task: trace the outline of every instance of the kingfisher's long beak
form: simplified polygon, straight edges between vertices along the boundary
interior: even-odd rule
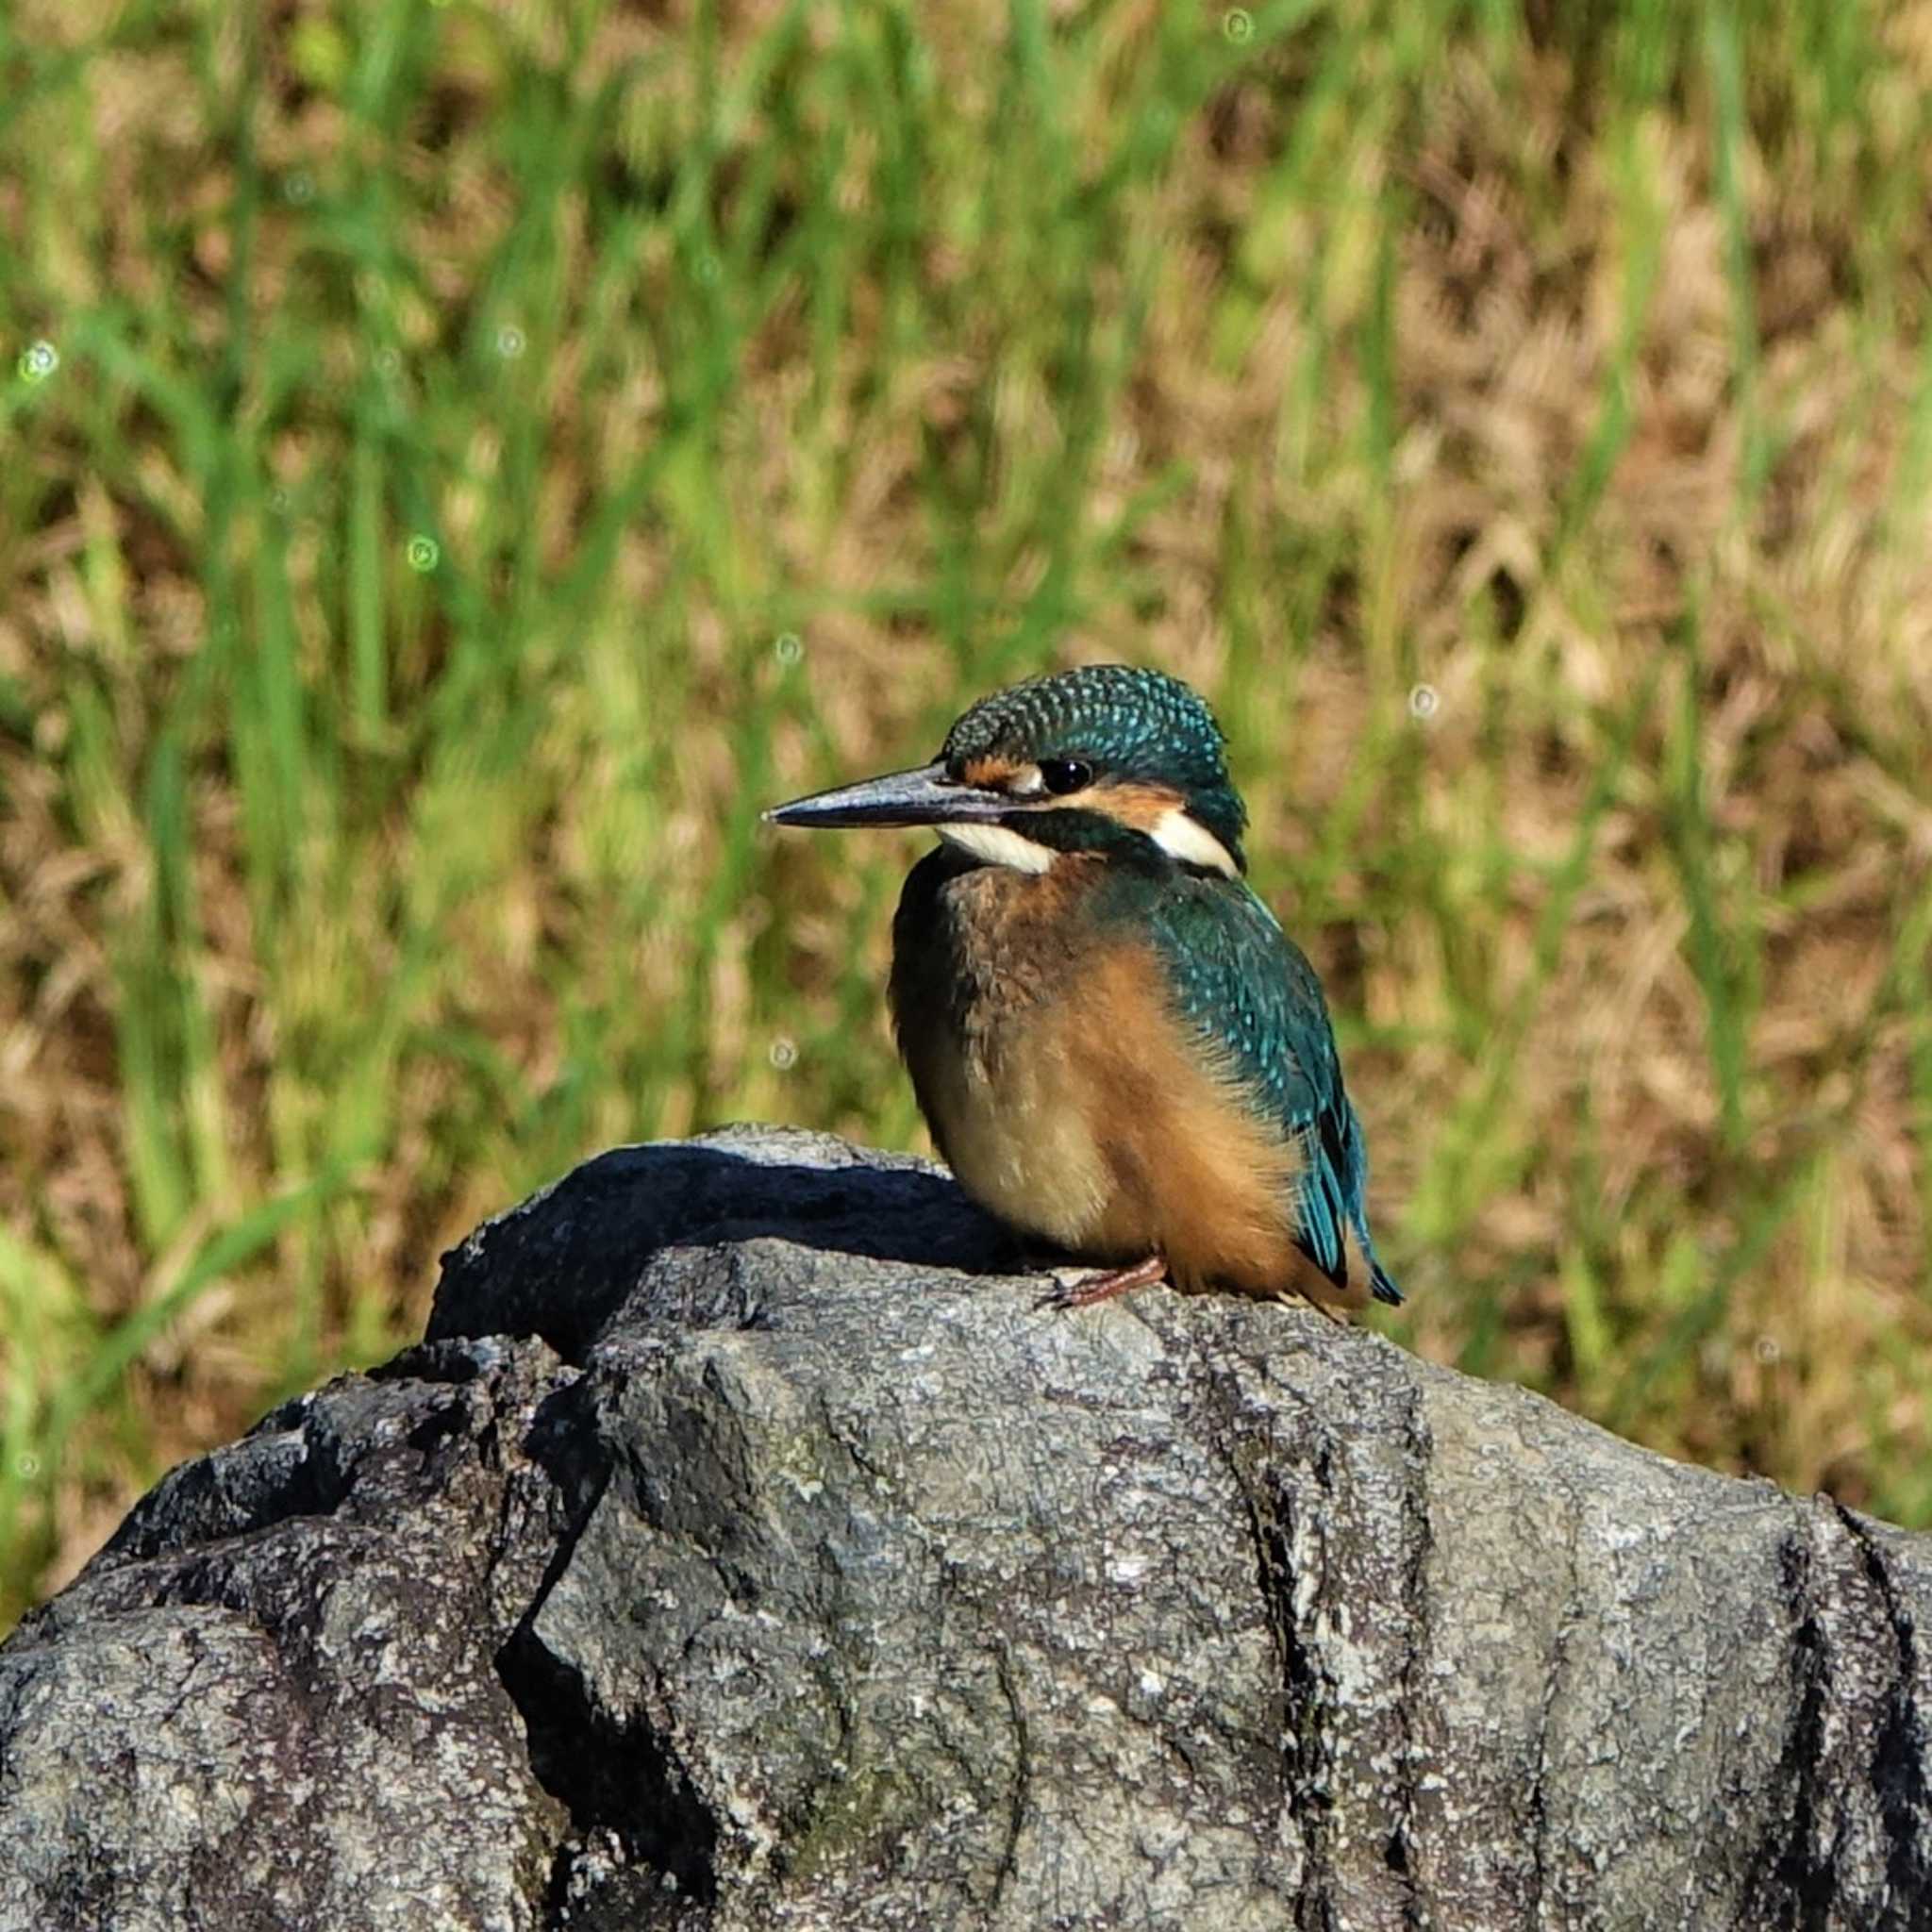
[[[771,824],[808,827],[904,826],[993,822],[1014,808],[1014,801],[1006,794],[951,778],[941,762],[892,774],[811,795],[766,810],[762,817]]]

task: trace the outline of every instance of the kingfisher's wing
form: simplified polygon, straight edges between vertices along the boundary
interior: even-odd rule
[[[1338,1287],[1348,1287],[1345,1229],[1354,1225],[1370,1263],[1374,1295],[1399,1304],[1402,1293],[1374,1257],[1366,1224],[1367,1155],[1358,1121],[1345,1092],[1325,1002],[1315,971],[1259,899],[1243,883],[1188,879],[1161,896],[1154,914],[1155,936],[1183,1017],[1228,1055],[1262,1107],[1303,1146],[1304,1163],[1296,1243]]]

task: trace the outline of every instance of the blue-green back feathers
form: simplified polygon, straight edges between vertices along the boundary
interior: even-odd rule
[[[1302,1144],[1305,1164],[1299,1204],[1297,1244],[1339,1286],[1347,1286],[1345,1227],[1354,1226],[1372,1269],[1371,1290],[1378,1300],[1399,1304],[1401,1292],[1374,1257],[1366,1220],[1367,1155],[1357,1119],[1345,1092],[1325,1004],[1315,971],[1257,897],[1241,881],[1176,877],[1165,889],[1120,911],[1149,924],[1182,1017],[1228,1054],[1260,1107]]]

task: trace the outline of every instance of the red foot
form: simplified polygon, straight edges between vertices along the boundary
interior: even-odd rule
[[[1060,1285],[1041,1299],[1038,1306],[1068,1309],[1086,1307],[1158,1281],[1166,1273],[1165,1258],[1157,1253],[1137,1263],[1107,1273],[1075,1286]]]

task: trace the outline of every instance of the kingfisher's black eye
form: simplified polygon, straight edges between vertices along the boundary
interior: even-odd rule
[[[1052,758],[1040,761],[1039,768],[1044,788],[1051,793],[1064,795],[1085,789],[1092,781],[1093,772],[1091,764],[1078,759]]]

